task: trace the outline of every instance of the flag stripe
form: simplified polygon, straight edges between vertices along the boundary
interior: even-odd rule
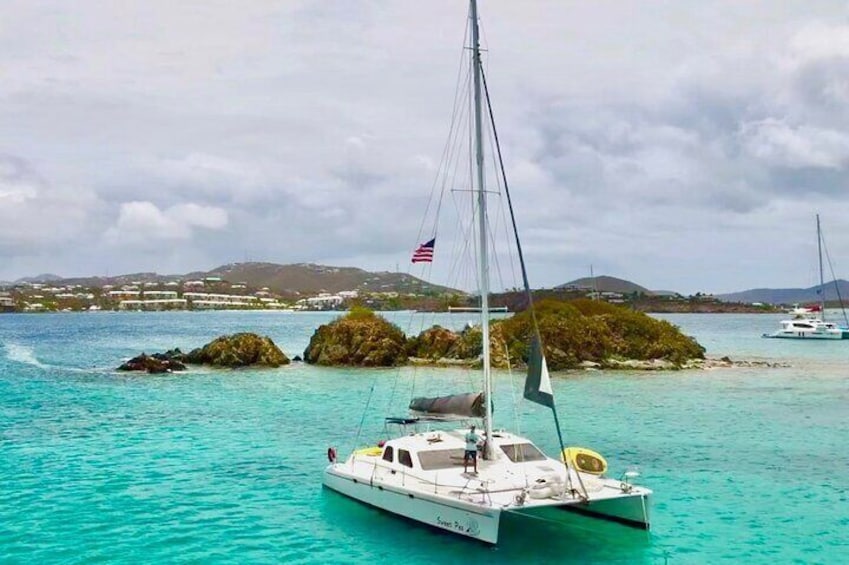
[[[424,262],[432,262],[434,253],[435,242],[435,238],[427,242],[422,244],[413,252],[412,261],[413,263]]]

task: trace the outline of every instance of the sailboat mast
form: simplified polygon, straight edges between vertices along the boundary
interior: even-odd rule
[[[485,414],[484,422],[486,438],[486,447],[483,457],[489,460],[492,456],[492,393],[489,328],[489,275],[487,238],[488,234],[486,199],[484,180],[484,164],[482,136],[481,59],[480,51],[478,17],[476,0],[470,0],[470,8],[474,94],[475,138],[475,157],[477,184],[479,253],[478,257],[480,302],[482,337]]]
[[[817,232],[818,259],[819,263],[820,291],[820,315],[821,319],[825,320],[825,293],[823,269],[822,250],[822,240],[819,214],[816,214]]]

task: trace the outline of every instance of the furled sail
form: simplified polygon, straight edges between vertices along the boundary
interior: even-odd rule
[[[484,417],[485,413],[484,397],[483,393],[465,393],[441,397],[421,397],[412,399],[409,406],[411,411],[428,415],[441,416]]]

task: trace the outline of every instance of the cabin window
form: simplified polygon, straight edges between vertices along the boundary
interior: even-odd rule
[[[386,446],[384,450],[383,457],[382,457],[384,461],[390,462],[390,463],[394,461],[394,451],[392,446]]]
[[[400,449],[398,455],[399,463],[405,466],[412,468],[413,464],[410,452],[406,450]]]
[[[529,443],[521,443],[517,444],[506,444],[500,446],[502,450],[512,462],[521,462],[545,460],[546,456],[533,445]]]
[[[418,451],[419,462],[423,470],[433,470],[446,469],[463,466],[464,449],[458,449],[431,450],[423,451]]]

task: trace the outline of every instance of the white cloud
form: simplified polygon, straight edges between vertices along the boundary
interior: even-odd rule
[[[8,261],[17,255],[24,255],[59,250],[89,236],[92,215],[97,213],[103,204],[89,188],[64,185],[53,185],[47,182],[25,160],[9,155],[0,155],[0,257]]]
[[[818,167],[833,169],[842,169],[849,161],[849,134],[805,125],[793,127],[781,120],[771,118],[764,120],[742,124],[741,135],[744,145],[753,157],[761,159],[774,166],[791,168]]]
[[[849,25],[828,23],[820,21],[803,26],[793,37],[789,46],[789,55],[793,57],[793,62],[798,65],[816,60],[845,57],[849,57]]]
[[[248,200],[260,195],[265,191],[266,185],[261,173],[256,166],[228,158],[198,152],[194,152],[184,157],[176,159],[163,158],[143,163],[141,169],[157,184],[173,187],[177,191],[186,194],[195,194],[214,199]]]
[[[219,208],[203,206],[191,203],[177,205],[161,211],[155,204],[145,201],[134,201],[121,204],[116,224],[105,231],[104,238],[107,243],[116,247],[155,247],[166,241],[178,241],[191,239],[195,232],[195,228],[219,230],[227,226],[228,216],[226,211]]]

